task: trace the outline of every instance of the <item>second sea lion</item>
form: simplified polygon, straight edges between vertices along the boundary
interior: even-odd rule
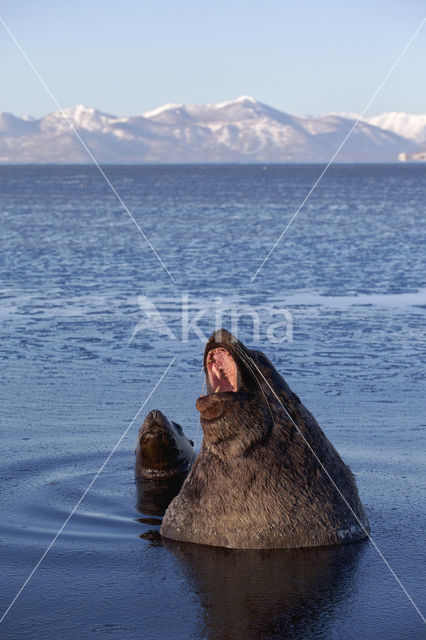
[[[135,467],[136,475],[144,478],[155,479],[170,478],[188,471],[194,455],[194,442],[186,437],[180,425],[175,422],[169,421],[165,415],[159,410],[153,410],[146,417],[138,433],[138,440],[135,452],[136,456]]]

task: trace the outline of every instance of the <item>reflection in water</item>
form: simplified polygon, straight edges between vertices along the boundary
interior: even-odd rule
[[[185,478],[187,472],[168,478],[148,479],[137,476],[135,478],[135,482],[137,490],[137,499],[136,508],[140,513],[153,516],[163,516],[165,511],[173,498],[178,494]]]
[[[354,590],[356,571],[361,554],[367,544],[363,542],[312,549],[282,550],[235,550],[184,543],[163,539],[163,543],[180,559],[200,600],[204,612],[205,636],[210,640],[273,639],[289,637],[304,640],[308,637],[325,638],[327,630],[334,617],[333,611],[338,604],[346,600]]]
[[[163,545],[162,538],[158,530],[148,530],[144,532],[139,536],[139,537],[145,540],[149,541],[152,546],[161,546]]]

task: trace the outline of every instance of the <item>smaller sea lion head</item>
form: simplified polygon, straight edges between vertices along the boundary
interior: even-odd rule
[[[187,470],[193,455],[193,441],[187,438],[179,424],[169,420],[160,410],[152,410],[146,417],[138,433],[138,443],[135,451],[136,455],[135,473],[138,475],[150,478],[161,477],[168,477]]]
[[[266,440],[271,432],[273,421],[267,397],[260,380],[260,370],[255,366],[254,353],[247,349],[238,339],[225,329],[220,329],[212,334],[205,347],[204,360],[207,394],[197,399],[196,406],[200,413],[205,445],[221,457],[246,454],[250,448]]]

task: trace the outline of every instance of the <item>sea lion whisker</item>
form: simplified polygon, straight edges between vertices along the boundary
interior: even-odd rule
[[[263,392],[263,389],[256,374],[256,370],[253,365],[247,354],[236,344],[237,345],[235,345],[238,351],[241,358],[242,359],[252,375],[258,385],[260,390]]]
[[[257,370],[261,373],[254,360],[247,354],[237,345],[236,345],[239,350],[240,354],[246,365],[252,374],[258,386],[261,391],[271,413],[272,418],[273,416],[270,407],[269,401],[266,395],[263,387],[256,374]]]
[[[253,376],[259,387],[260,391],[261,391],[267,406],[273,422],[275,426],[275,421],[273,413],[271,409],[270,404],[255,372],[255,369],[252,363],[251,358],[240,348],[238,344],[235,344],[235,346],[240,355],[240,356]]]

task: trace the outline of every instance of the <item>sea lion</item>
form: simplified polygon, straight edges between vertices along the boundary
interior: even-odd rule
[[[174,422],[170,422],[160,410],[153,410],[146,417],[139,431],[137,445],[135,451],[136,456],[135,467],[137,495],[136,509],[141,513],[156,516],[162,516],[173,498],[177,495],[186,477],[194,458],[194,442],[186,437],[180,425]]]
[[[208,395],[198,398],[196,405],[200,413],[204,437],[201,450],[177,497],[172,501],[165,513],[160,532],[166,538],[202,544],[240,549],[262,549],[308,547],[337,544],[361,539],[368,535],[368,521],[359,498],[354,478],[311,414],[262,352],[248,349],[230,333],[223,329],[214,333],[207,342],[204,359]]]
[[[165,415],[159,410],[152,410],[146,417],[139,431],[137,445],[135,451],[136,456],[135,467],[135,472],[137,476],[149,479],[166,479],[186,473],[189,469],[194,453],[194,442],[186,437],[180,425],[174,422],[169,421]]]

